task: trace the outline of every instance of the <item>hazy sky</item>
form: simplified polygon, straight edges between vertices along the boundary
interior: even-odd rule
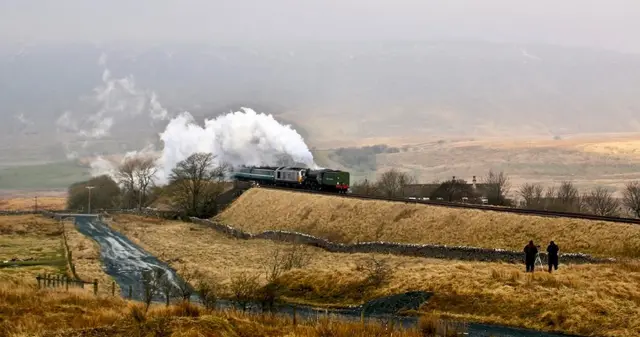
[[[622,51],[640,52],[640,40],[636,37],[640,29],[640,0],[443,0],[439,1],[419,0],[226,0],[29,0],[0,0],[0,41],[20,42],[35,41],[139,41],[160,42],[167,41],[291,40],[375,40],[459,38],[475,38],[487,40],[525,43],[532,42],[600,47]]]

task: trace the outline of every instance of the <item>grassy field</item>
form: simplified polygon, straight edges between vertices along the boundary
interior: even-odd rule
[[[10,282],[16,284],[25,283],[35,285],[36,281],[35,276],[39,274],[71,275],[68,270],[67,263],[64,253],[62,232],[59,222],[51,219],[35,215],[19,215],[15,216],[0,216],[0,262],[18,258],[18,266],[0,268],[0,281]],[[112,279],[103,271],[100,259],[98,244],[79,233],[71,223],[64,223],[68,244],[71,251],[77,275],[85,281],[92,281],[97,278],[100,285],[108,285],[99,287],[99,293],[111,293]],[[119,293],[118,287],[115,293]]]
[[[295,326],[290,318],[268,315],[255,315],[232,311],[211,311],[198,306],[183,303],[166,307],[162,305],[153,305],[146,314],[139,303],[126,301],[120,298],[97,296],[81,291],[62,292],[49,289],[37,291],[29,286],[0,283],[0,314],[3,318],[0,322],[0,335],[9,337],[44,336],[64,336],[68,337],[83,336],[161,336],[184,337],[209,336],[232,337],[292,336],[309,337],[331,336],[336,337],[375,337],[390,336],[390,332],[380,324],[369,323],[365,324],[344,322],[326,318],[311,321],[299,320]],[[392,336],[405,337],[430,336],[417,329],[395,331]],[[421,325],[422,331],[430,331],[433,327],[433,320],[424,320]]]
[[[400,242],[457,245],[508,249],[520,251],[531,240],[545,246],[552,239],[560,246],[561,252],[576,252],[607,256],[640,257],[640,226],[575,219],[533,216],[475,210],[470,210],[392,202],[351,199],[329,196],[320,196],[294,192],[254,188],[246,192],[217,218],[231,225],[254,233],[274,229],[291,230],[322,237],[334,241],[351,243],[376,240]]]
[[[75,267],[76,273],[81,280],[89,281],[98,280],[99,285],[98,292],[104,294],[111,294],[112,290],[112,286],[115,286],[115,294],[120,294],[120,287],[113,283],[113,279],[109,275],[104,272],[102,262],[100,258],[100,252],[98,243],[86,237],[76,230],[72,222],[65,222],[64,224],[67,241],[69,248],[72,253],[72,259]]]
[[[362,139],[358,141],[345,143],[335,142],[313,151],[319,165],[326,167],[345,169],[353,173],[353,181],[365,178],[374,179],[375,175],[392,168],[400,169],[416,177],[419,182],[427,183],[437,180],[441,181],[455,176],[470,181],[473,176],[482,177],[491,169],[505,171],[510,177],[514,187],[513,192],[523,183],[541,183],[548,186],[561,180],[572,180],[580,189],[588,189],[597,186],[604,186],[619,191],[628,180],[640,179],[640,134],[612,134],[576,135],[555,139],[551,137],[525,137],[504,139],[504,137],[451,137],[435,138],[426,136]],[[395,153],[382,153],[368,157],[366,161],[369,165],[353,165],[347,168],[339,164],[340,160],[331,160],[337,153],[336,149],[345,146],[358,147],[381,144],[400,148],[402,151]],[[369,169],[370,163],[375,163],[375,169]],[[343,158],[351,162],[354,158]]]
[[[18,211],[27,210],[35,210],[35,197],[10,197],[10,198],[0,199],[0,210]],[[66,198],[57,196],[39,196],[37,200],[38,204],[38,209],[43,209],[58,210],[66,208]]]
[[[640,333],[640,290],[637,285],[640,281],[640,264],[637,260],[611,265],[561,265],[560,270],[552,274],[543,273],[527,274],[523,272],[524,266],[498,263],[458,262],[430,259],[393,256],[378,257],[393,271],[385,284],[374,286],[365,281],[372,256],[364,254],[343,254],[329,253],[316,248],[303,247],[308,263],[283,275],[280,281],[285,287],[284,297],[290,301],[325,306],[337,306],[355,304],[384,295],[412,290],[433,291],[434,295],[421,310],[456,318],[541,329],[607,336],[634,336]],[[150,252],[170,263],[176,270],[195,269],[224,284],[229,284],[231,279],[244,272],[257,274],[264,272],[275,252],[286,250],[289,245],[261,240],[246,241],[227,238],[209,228],[200,225],[123,215],[114,217],[111,225]]]

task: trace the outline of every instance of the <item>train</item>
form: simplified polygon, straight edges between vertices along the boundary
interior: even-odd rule
[[[257,185],[269,185],[301,189],[324,191],[342,194],[349,193],[350,183],[350,173],[345,171],[330,169],[314,169],[299,167],[284,166],[280,167],[264,166],[242,166],[233,172],[233,179],[240,181],[251,182]]]

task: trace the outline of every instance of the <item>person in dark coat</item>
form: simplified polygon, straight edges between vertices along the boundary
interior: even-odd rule
[[[558,257],[559,247],[553,242],[555,241],[550,241],[550,243],[548,247],[547,246],[548,260],[548,272],[550,273],[552,272],[552,268],[553,266],[556,271],[558,268]]]
[[[535,246],[532,240],[530,240],[528,245],[526,245],[524,249],[525,257],[526,271],[529,272],[534,272],[534,267],[536,255],[537,255],[538,251],[537,247]]]

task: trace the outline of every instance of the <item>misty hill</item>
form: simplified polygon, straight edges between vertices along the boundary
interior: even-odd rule
[[[0,160],[21,157],[24,151],[34,158],[33,148],[42,148],[52,160],[65,153],[60,141],[73,141],[73,135],[59,133],[53,125],[65,111],[94,113],[97,108],[85,102],[101,82],[102,68],[97,62],[103,52],[107,55],[106,65],[114,77],[134,76],[136,87],[157,92],[160,103],[172,113],[186,109],[201,119],[241,106],[275,114],[282,120],[296,124],[314,145],[325,141],[366,137],[393,137],[401,135],[435,135],[538,134],[559,135],[570,133],[640,131],[640,99],[636,92],[640,86],[640,55],[623,54],[607,51],[549,46],[528,46],[474,42],[407,42],[403,43],[353,43],[233,46],[175,45],[144,47],[139,46],[45,45],[0,47],[0,106],[2,141],[6,145],[8,137],[18,142],[22,150],[11,147],[0,148]],[[143,115],[133,120],[117,121],[111,135],[87,148],[112,152],[135,148],[154,138],[164,125],[150,122]]]

